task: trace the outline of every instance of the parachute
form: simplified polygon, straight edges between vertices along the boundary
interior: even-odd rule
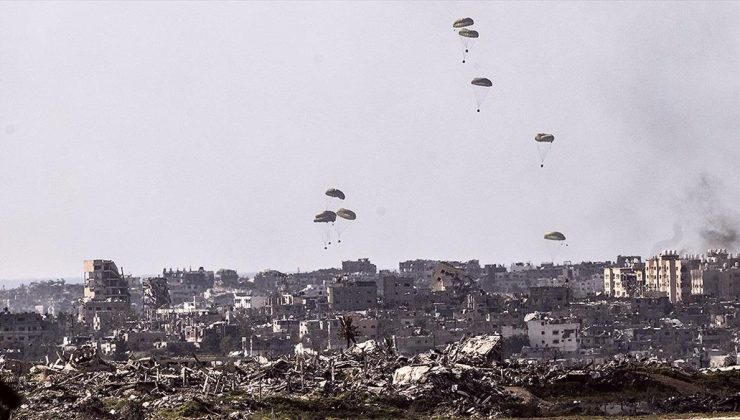
[[[474,30],[463,28],[458,33],[458,35],[464,38],[472,39],[476,39],[479,37],[479,33],[475,30]]]
[[[330,211],[327,210],[320,213],[315,216],[314,221],[314,222],[319,223],[333,222],[336,221],[337,215],[337,213]]]
[[[337,216],[347,220],[355,220],[356,218],[356,213],[351,210],[340,208],[336,213]]]
[[[561,232],[553,231],[554,232],[549,232],[545,233],[544,238],[544,239],[548,240],[559,241],[565,241],[566,239],[565,235]]]
[[[341,244],[341,234],[348,228],[352,221],[356,220],[357,215],[354,211],[344,208],[339,208],[336,212],[329,210],[330,206],[334,206],[338,203],[334,200],[345,200],[345,195],[341,190],[334,188],[330,188],[325,192],[327,204],[326,210],[314,216],[314,222],[321,235],[324,245],[325,250],[331,243],[332,234],[336,234],[337,242]]]
[[[492,83],[490,79],[484,78],[474,78],[471,82],[471,84],[478,86],[485,87],[492,87]]]
[[[344,200],[345,198],[345,194],[340,190],[333,188],[327,190],[325,194],[330,197],[339,198],[337,199]]]
[[[325,203],[325,209],[328,210],[337,206],[338,206],[339,202],[345,200],[345,194],[340,190],[335,188],[331,188],[325,191],[326,198]]]
[[[554,140],[554,135],[550,134],[542,133],[536,134],[535,141],[540,142],[547,142],[552,143]]]
[[[468,29],[467,28],[463,28],[458,31],[459,38],[462,44],[463,50],[463,58],[462,62],[465,63],[466,54],[467,54],[477,38],[479,37],[479,33],[477,31]]]
[[[324,245],[324,249],[327,249],[327,246],[331,244],[331,233],[335,220],[336,222],[337,214],[332,211],[327,210],[317,214],[314,218],[314,223],[318,223],[314,226],[316,226],[322,238]]]
[[[544,235],[544,239],[548,241],[547,245],[548,251],[551,257],[553,262],[559,253],[563,246],[567,246],[567,243],[563,242],[567,239],[563,233],[556,231],[546,232]]]
[[[352,221],[356,220],[356,214],[354,211],[343,208],[337,210],[336,214],[339,218],[335,225],[335,229],[337,236],[337,242],[341,244],[341,236],[345,230],[349,227]]]
[[[456,20],[453,24],[453,28],[463,28],[469,26],[473,26],[474,22],[472,18],[466,17],[467,18],[463,18]]]
[[[544,167],[544,161],[546,157],[549,152],[553,142],[554,142],[554,135],[545,133],[539,133],[535,136],[535,140],[537,144],[538,151],[541,161],[541,167]]]
[[[493,85],[491,80],[487,78],[474,78],[471,82],[472,87],[473,85],[473,90],[478,108],[477,107],[477,112],[480,112],[480,108],[488,93],[490,87],[494,86]]]

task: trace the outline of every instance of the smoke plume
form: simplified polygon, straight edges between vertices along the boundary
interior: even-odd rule
[[[691,208],[693,215],[699,223],[698,232],[704,250],[711,248],[726,248],[733,250],[740,246],[740,214],[725,204],[728,193],[724,185],[719,179],[710,177],[707,173],[702,173],[698,182],[689,193],[688,197],[691,201]]]

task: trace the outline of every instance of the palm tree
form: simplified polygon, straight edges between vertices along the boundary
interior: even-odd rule
[[[360,334],[358,328],[353,325],[353,318],[350,316],[339,316],[340,328],[338,334],[339,337],[346,340],[346,345],[348,349],[351,343],[356,345],[356,337]]]

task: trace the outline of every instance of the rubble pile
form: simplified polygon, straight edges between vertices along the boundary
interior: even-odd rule
[[[500,361],[500,339],[495,336],[468,337],[442,351],[432,351],[411,357],[399,356],[386,346],[368,341],[334,354],[306,354],[271,360],[261,357],[202,360],[196,356],[181,358],[145,358],[120,362],[103,361],[93,347],[82,347],[70,355],[59,355],[57,361],[34,365],[26,375],[13,375],[0,362],[0,375],[23,395],[23,404],[17,413],[20,418],[84,418],[107,419],[173,418],[245,418],[253,414],[278,410],[282,413],[313,412],[318,417],[328,413],[341,417],[341,413],[355,417],[389,417],[401,415],[495,417],[548,416],[578,413],[598,415],[677,412],[735,411],[740,407],[740,395],[733,389],[718,390],[695,381],[699,373],[631,360],[615,361],[599,365],[566,366],[556,362]]]
[[[431,352],[411,358],[396,355],[371,340],[352,347],[346,351],[328,355],[304,355],[270,360],[260,357],[206,363],[197,357],[169,359],[146,358],[124,362],[109,362],[101,359],[93,347],[82,347],[67,357],[60,355],[56,362],[32,366],[28,375],[18,380],[17,387],[26,398],[18,414],[26,418],[45,413],[56,418],[121,418],[123,412],[140,412],[146,418],[161,416],[164,411],[183,416],[245,416],[256,411],[267,409],[275,398],[297,398],[307,400],[342,398],[349,395],[361,406],[363,400],[403,407],[416,404],[418,410],[431,413],[453,415],[480,413],[486,415],[505,414],[502,404],[518,401],[516,397],[491,380],[490,372],[450,362],[457,354]],[[413,372],[407,379],[405,372]]]

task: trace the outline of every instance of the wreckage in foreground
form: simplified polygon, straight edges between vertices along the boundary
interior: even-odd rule
[[[589,365],[569,367],[553,362],[514,362],[501,360],[502,339],[497,336],[478,336],[466,338],[440,352],[433,351],[412,357],[397,356],[390,347],[369,341],[331,355],[304,355],[281,359],[246,358],[206,362],[197,357],[160,359],[150,358],[120,362],[105,362],[92,347],[80,349],[51,363],[32,366],[29,371],[12,361],[0,361],[2,377],[23,394],[24,401],[17,413],[19,418],[38,419],[229,418],[238,419],[261,413],[295,417],[310,411],[314,417],[392,417],[449,416],[493,417],[629,414],[647,414],[701,411],[736,411],[740,404],[740,375],[734,371],[702,373],[628,360],[616,361],[597,366]]]

